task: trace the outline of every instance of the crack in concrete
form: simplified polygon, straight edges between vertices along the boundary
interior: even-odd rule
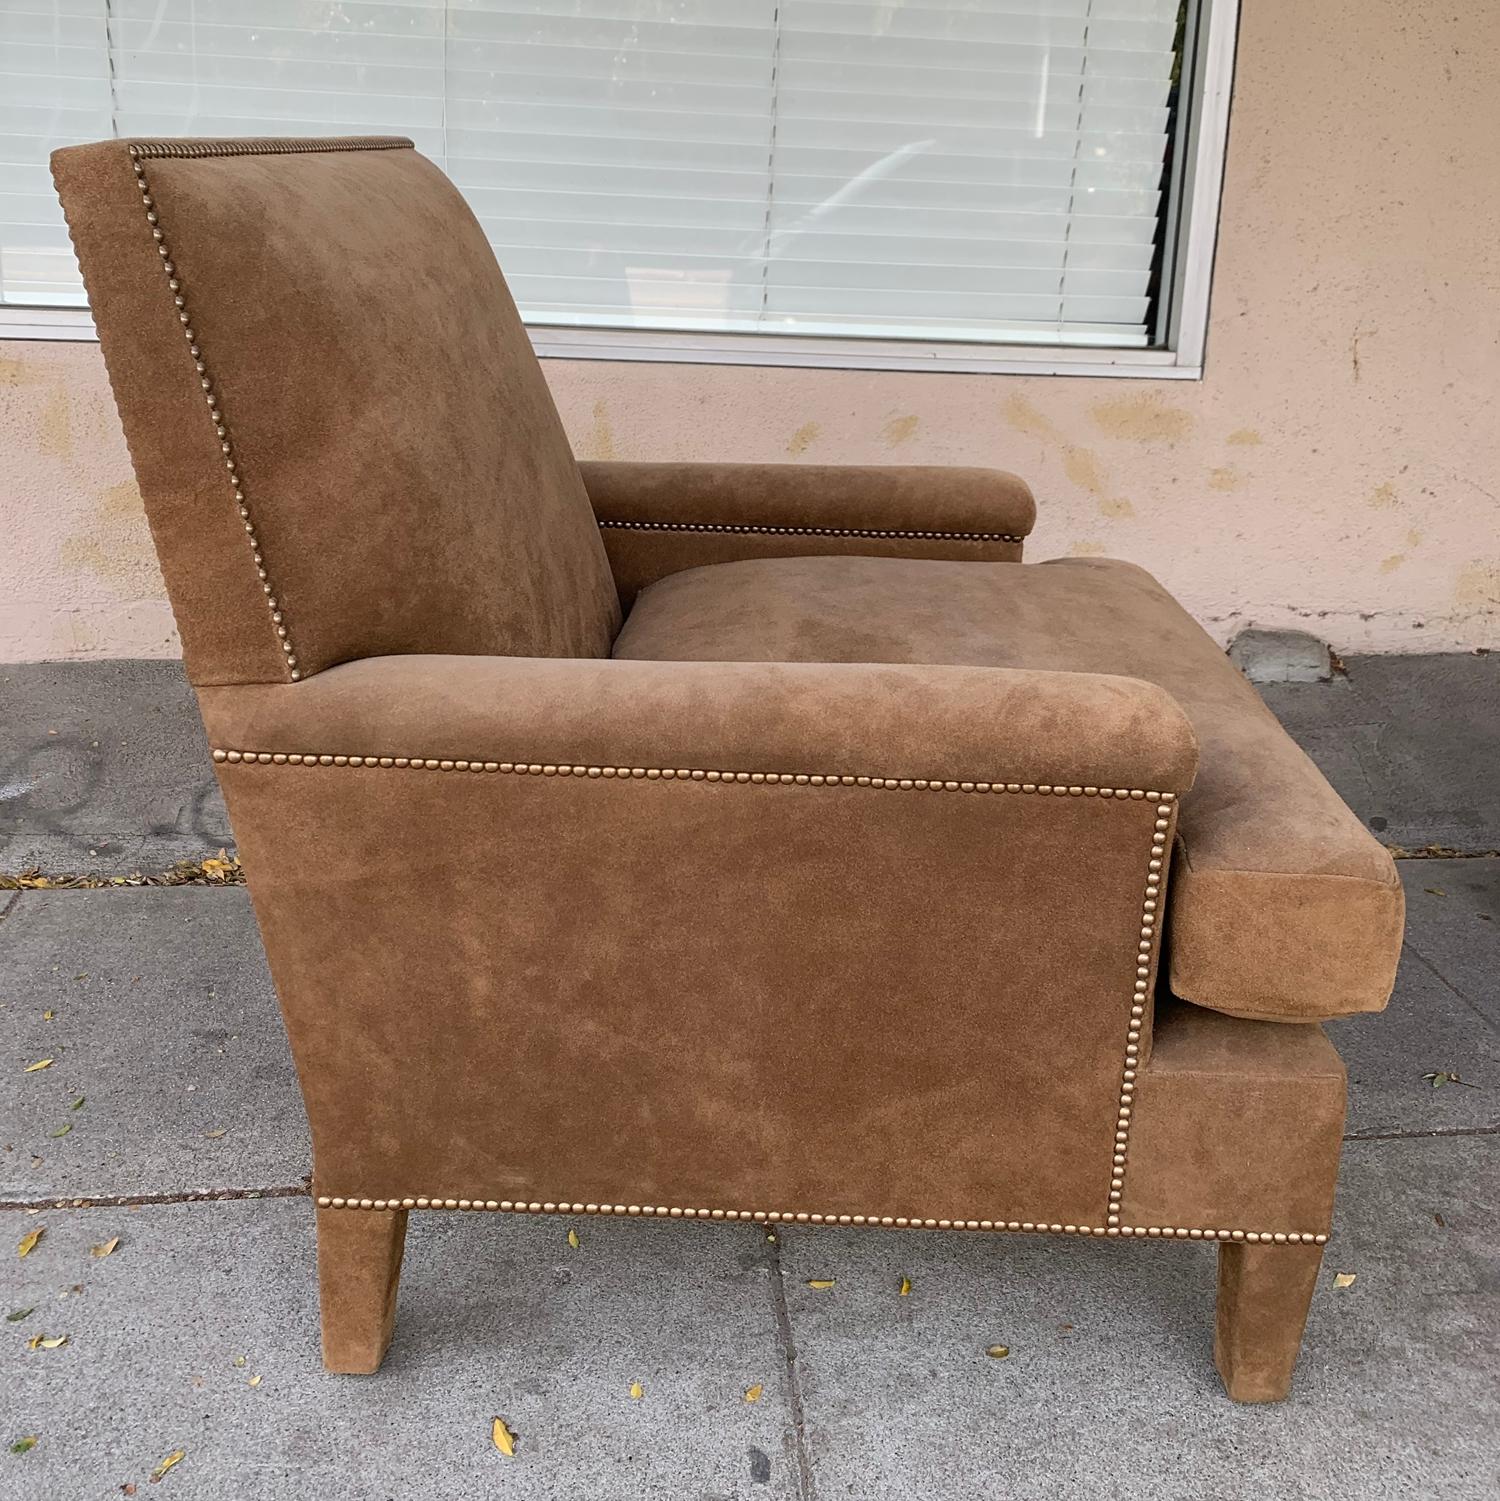
[[[1477,1137],[1500,1135],[1500,1126],[1466,1128],[1437,1128],[1425,1131],[1398,1131],[1379,1133],[1345,1135],[1342,1139],[1345,1143],[1356,1143],[1407,1140]]]
[[[305,1184],[290,1186],[271,1186],[254,1188],[132,1194],[39,1197],[34,1199],[0,1199],[0,1210],[51,1210],[164,1205],[182,1203],[259,1200],[309,1196],[311,1189]]]
[[[793,1424],[793,1442],[796,1460],[798,1495],[801,1501],[816,1501],[811,1459],[806,1440],[806,1415],[796,1363],[798,1359],[785,1290],[779,1231],[766,1231],[766,1240],[769,1250],[770,1282],[778,1342],[786,1369],[789,1401]]]
[[[1487,1027],[1493,1030],[1496,1024],[1477,1001],[1441,973],[1432,961],[1409,940],[1403,946],[1403,950],[1415,958],[1446,988],[1458,999],[1471,1009]]]

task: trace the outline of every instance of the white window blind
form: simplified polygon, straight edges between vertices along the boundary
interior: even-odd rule
[[[53,145],[104,136],[404,133],[445,168],[481,218],[528,322],[561,326],[1113,346],[1148,344],[1163,208],[1180,0],[272,0],[0,0],[0,296],[12,303],[53,306],[82,300],[45,164]]]

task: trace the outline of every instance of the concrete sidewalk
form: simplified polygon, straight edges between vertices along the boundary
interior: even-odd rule
[[[283,1033],[244,890],[204,888],[0,892],[0,1183],[0,1441],[37,1438],[28,1453],[0,1452],[0,1499],[52,1501],[119,1495],[181,1449],[159,1492],[199,1498],[637,1498],[1212,1498],[1492,1498],[1500,1489],[1500,858],[1403,860],[1411,923],[1399,988],[1389,1013],[1332,1028],[1351,1070],[1351,1104],[1341,1200],[1292,1401],[1274,1408],[1237,1408],[1223,1396],[1211,1364],[1213,1248],[996,1236],[428,1214],[412,1216],[396,1344],[378,1377],[329,1377],[318,1361],[307,1137]],[[0,871],[40,862],[57,871],[197,857],[228,839],[178,677],[156,664],[111,665],[129,723],[153,728],[145,754],[129,732],[117,754],[89,708],[98,681],[34,685],[34,727],[57,728],[78,775],[60,812],[45,748],[28,752],[30,813],[12,814]],[[1269,696],[1366,817],[1406,847],[1500,848],[1500,793],[1492,777],[1500,717],[1483,718],[1494,672],[1436,658],[1446,693],[1464,672],[1467,748],[1430,717],[1438,690],[1353,661],[1348,681],[1277,689]],[[497,1414],[521,1436],[516,1459],[499,1456],[488,1435]],[[24,1260],[16,1244],[44,1231]]]

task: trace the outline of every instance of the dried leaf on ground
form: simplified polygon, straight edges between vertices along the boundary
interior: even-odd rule
[[[127,1482],[120,1486],[121,1493],[127,1496],[133,1496],[137,1494],[137,1486],[132,1482]]]
[[[74,1099],[70,1105],[70,1109],[75,1110],[82,1109],[86,1102],[86,1097],[81,1096]]]
[[[634,1400],[640,1400],[644,1395],[644,1386],[638,1381],[633,1381],[629,1390],[630,1397]]]
[[[17,1439],[10,1444],[10,1452],[17,1455],[27,1453],[36,1446],[38,1439],[34,1434]]]
[[[72,1129],[72,1122],[67,1122],[52,1131],[48,1134],[52,1139],[60,1138],[68,1134]]]
[[[758,1402],[763,1394],[764,1388],[762,1383],[756,1383],[744,1390],[744,1400],[748,1403],[753,1403]]]
[[[242,1354],[235,1357],[232,1362],[233,1366],[237,1368],[243,1368],[247,1363],[247,1356]]]
[[[53,1065],[55,1059],[49,1057],[40,1060],[26,1066],[22,1072],[30,1073],[46,1069]]]
[[[261,1383],[263,1378],[260,1374],[256,1374],[248,1379],[247,1385],[252,1388],[258,1387]]]
[[[507,1457],[515,1457],[516,1435],[510,1430],[504,1420],[496,1415],[492,1423],[492,1441],[496,1449],[503,1455]]]
[[[39,1226],[21,1238],[18,1244],[18,1255],[23,1258],[29,1255],[35,1248],[46,1233],[46,1226]]]
[[[1456,1084],[1464,1087],[1475,1088],[1480,1087],[1461,1078],[1456,1072],[1450,1070],[1429,1072],[1423,1075],[1424,1081],[1429,1082],[1434,1090],[1448,1084]]]
[[[900,1281],[898,1295],[904,1297],[909,1296],[912,1288],[912,1284],[908,1276],[903,1276]]]
[[[988,1357],[995,1359],[1006,1359],[1010,1354],[1010,1350],[1008,1346],[1001,1344],[996,1344],[988,1347],[985,1352]]]
[[[49,1021],[55,1018],[55,1011],[51,1009],[43,1011],[43,1019]]]
[[[1357,1274],[1351,1273],[1337,1273],[1334,1278],[1334,1284],[1335,1288],[1343,1289],[1351,1286],[1356,1282]]]
[[[6,1321],[14,1323],[22,1321],[35,1311],[35,1306],[26,1308],[14,1310],[6,1315]]]
[[[227,1128],[218,1128],[204,1132],[205,1138],[217,1140],[223,1138],[227,1133]]]
[[[39,1349],[50,1350],[58,1348],[68,1343],[69,1335],[49,1336],[39,1333],[27,1341],[27,1349],[34,1351]]]
[[[833,1288],[836,1284],[836,1279],[808,1279],[806,1285],[810,1288],[816,1290],[825,1290]]]
[[[574,1249],[578,1249],[580,1245],[580,1240],[575,1228],[569,1228],[567,1235],[567,1242],[570,1247]]]
[[[96,1258],[102,1258],[110,1256],[116,1250],[120,1243],[120,1237],[116,1236],[103,1243],[92,1246],[90,1254]]]
[[[218,856],[204,859],[179,861],[163,871],[150,873],[134,872],[127,876],[108,876],[90,872],[44,875],[39,868],[31,867],[19,872],[0,872],[0,890],[93,889],[113,887],[157,887],[212,884],[221,885],[243,885],[244,877],[238,860],[221,850]]]
[[[165,1475],[185,1458],[185,1450],[178,1449],[165,1457],[149,1476],[150,1481],[154,1483],[160,1481]]]
[[[1427,887],[1423,889],[1427,892],[1425,893],[1441,897],[1446,897],[1447,893],[1444,889],[1436,887]]]

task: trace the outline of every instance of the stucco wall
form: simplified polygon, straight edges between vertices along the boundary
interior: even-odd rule
[[[556,362],[546,368],[579,453],[587,456],[997,463],[1031,479],[1042,511],[1030,556],[1103,553],[1140,561],[1161,576],[1221,640],[1245,624],[1309,628],[1341,650],[1414,651],[1500,645],[1500,237],[1496,232],[1494,142],[1500,138],[1500,5],[1411,6],[1399,0],[1245,0],[1205,380],[1189,383]],[[92,344],[0,344],[0,507],[0,660],[174,653],[176,642],[98,353]]]

